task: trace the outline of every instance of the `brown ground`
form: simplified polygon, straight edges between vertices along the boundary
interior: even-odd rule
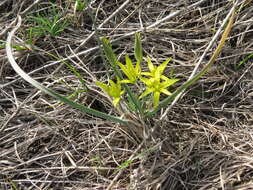
[[[53,98],[41,92],[19,77],[8,62],[4,47],[0,48],[0,189],[6,190],[51,189],[55,190],[108,189],[126,189],[199,190],[249,190],[253,188],[253,55],[253,0],[232,1],[226,0],[129,0],[93,0],[88,8],[74,16],[74,0],[56,0],[57,7],[61,10],[61,18],[67,19],[71,22],[61,34],[55,37],[50,35],[34,37],[32,47],[22,51],[15,50],[16,60],[19,65],[36,80],[66,96],[83,87],[79,80],[65,65],[45,53],[49,52],[65,60],[77,69],[92,90],[78,95],[72,100],[102,111],[117,115],[108,101],[95,91],[100,89],[93,83],[97,79],[106,79],[106,71],[110,72],[106,66],[100,50],[95,48],[98,44],[97,37],[106,36],[115,41],[112,46],[118,55],[128,53],[133,56],[134,32],[145,27],[141,33],[144,55],[150,54],[160,62],[169,57],[173,56],[173,64],[168,64],[168,72],[174,69],[175,76],[180,79],[177,87],[184,83],[190,76],[198,61],[202,59],[197,72],[207,63],[219,42],[222,31],[209,49],[206,49],[235,3],[237,12],[235,21],[229,38],[215,64],[206,75],[185,91],[184,95],[174,104],[163,119],[159,120],[164,110],[143,124],[149,134],[147,138],[140,136],[132,136],[136,129],[126,128],[114,123],[90,116],[57,101]],[[16,44],[24,45],[29,39],[28,30],[33,24],[26,18],[37,11],[49,10],[50,5],[48,1],[18,0],[1,0],[0,5],[0,39],[6,41],[10,31],[16,24],[17,15],[21,15],[22,23],[14,39]],[[96,28],[98,32],[89,39],[87,38]],[[173,13],[170,19],[162,19]],[[115,16],[107,20],[113,13]],[[144,132],[140,127],[137,131]],[[121,167],[128,162],[127,167]]]

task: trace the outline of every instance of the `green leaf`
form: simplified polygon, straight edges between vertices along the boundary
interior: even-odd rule
[[[122,78],[121,74],[117,71],[116,70],[117,60],[116,56],[113,51],[109,40],[104,37],[101,38],[104,52],[110,64],[118,76],[119,77],[122,79]]]
[[[240,62],[237,66],[236,64],[236,66],[238,69],[240,66],[245,64],[249,59],[253,58],[253,53],[251,54],[250,54],[241,61]]]
[[[128,160],[119,165],[119,168],[124,168],[129,166],[133,161],[134,160]]]
[[[128,100],[127,103],[128,107],[130,111],[135,112],[139,111],[138,110],[133,102],[129,96],[128,94],[127,99]]]
[[[84,86],[82,87],[85,87],[87,90],[88,88],[85,81],[80,72],[78,72],[76,68],[70,64],[65,61],[61,60],[60,58],[53,54],[49,52],[45,51],[44,52],[44,53],[54,58],[54,59],[58,59],[56,60],[63,62],[68,69],[73,72],[75,76],[79,79],[80,83]]]
[[[83,2],[80,0],[76,0],[75,5],[75,9],[78,11],[83,11],[86,6],[87,6],[86,3],[87,2]]]
[[[143,53],[141,41],[140,33],[135,33],[135,47],[134,52],[135,58],[138,63],[141,63],[143,58]]]
[[[129,124],[125,121],[120,118],[101,112],[83,105],[77,103],[72,101],[69,99],[44,86],[43,85],[32,78],[26,73],[22,70],[16,62],[12,52],[11,43],[13,37],[16,31],[21,25],[21,18],[22,17],[18,16],[18,23],[16,27],[11,31],[7,38],[6,47],[6,49],[7,57],[11,65],[16,72],[25,80],[37,88],[55,98],[67,104],[84,112],[88,114],[94,115],[94,116],[102,118],[126,125]]]
[[[29,16],[28,19],[33,22],[35,22],[36,26],[35,27],[30,27],[30,33],[31,31],[33,35],[45,35],[49,34],[52,36],[56,36],[64,30],[69,24],[67,21],[60,18],[60,14],[58,10],[56,9],[56,5],[52,4],[51,3],[52,7],[48,10],[48,12],[42,14],[38,13],[37,12],[36,16]]]

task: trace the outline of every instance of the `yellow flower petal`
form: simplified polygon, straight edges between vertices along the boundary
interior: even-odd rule
[[[162,89],[161,92],[169,96],[173,93],[170,92],[166,89]]]
[[[143,92],[139,97],[140,100],[142,98],[153,92],[153,89],[147,88],[146,91]]]
[[[147,59],[148,67],[151,73],[152,71],[153,73],[153,71],[155,68],[151,61],[150,57],[148,55]]]

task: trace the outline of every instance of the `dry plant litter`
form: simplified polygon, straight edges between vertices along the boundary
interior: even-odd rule
[[[253,81],[252,65],[253,43],[253,4],[252,0],[229,1],[225,0],[162,1],[148,0],[137,1],[109,0],[93,1],[63,0],[59,1],[3,0],[0,4],[0,75],[0,189],[141,189],[240,190],[253,190],[252,171],[253,138]],[[180,79],[173,89],[174,92],[204,70],[212,59],[214,64],[191,86],[175,96],[169,106],[160,107],[159,112],[144,121],[132,114],[124,115],[131,127],[92,116],[79,111],[41,92],[22,79],[12,68],[7,55],[8,38],[15,27],[19,16],[23,22],[13,35],[9,53],[21,69],[31,77],[45,86],[84,106],[115,116],[120,113],[113,108],[107,96],[96,86],[95,81],[104,81],[114,74],[113,70],[105,64],[106,60],[100,47],[99,38],[105,36],[110,40],[118,60],[123,60],[125,54],[133,58],[134,34],[139,31],[142,36],[142,44],[145,55],[149,55],[154,62],[161,63],[171,56],[172,58],[165,71],[166,76]],[[29,28],[34,27],[34,23],[29,20],[29,16],[39,13],[46,12],[50,18],[54,16],[50,11],[52,3],[58,8],[62,21],[69,21],[62,31],[54,35],[29,35]],[[230,26],[231,30],[222,48],[220,46],[222,37]],[[234,21],[229,25],[230,18],[234,11]],[[220,55],[212,56],[220,48]]]

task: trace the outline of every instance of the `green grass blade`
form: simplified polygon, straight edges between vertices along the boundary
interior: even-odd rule
[[[137,61],[137,62],[141,63],[143,58],[143,53],[141,41],[140,33],[135,33],[135,47],[134,52],[135,58]]]
[[[249,59],[253,58],[253,53],[251,54],[250,54],[247,56],[241,61],[240,62],[236,67],[237,69],[241,66],[245,64]]]
[[[105,54],[107,59],[108,59],[110,65],[114,71],[117,77],[118,76],[122,81],[123,77],[121,73],[117,68],[117,60],[116,56],[113,51],[110,43],[109,40],[104,37],[101,38],[103,49]]]
[[[14,58],[12,52],[11,44],[12,38],[14,35],[17,29],[20,27],[21,23],[21,18],[22,17],[18,16],[18,23],[16,27],[12,30],[8,36],[6,44],[6,50],[8,59],[11,65],[16,72],[25,80],[37,88],[46,93],[71,106],[80,110],[84,112],[104,119],[109,120],[120,123],[126,125],[127,125],[127,122],[117,117],[98,111],[80,104],[76,103],[61,95],[50,89],[43,86],[43,85],[32,78],[19,67]]]
[[[221,40],[218,46],[214,52],[214,53],[206,66],[196,75],[181,86],[170,96],[165,99],[159,103],[157,107],[152,111],[147,113],[147,114],[144,116],[149,117],[157,113],[160,109],[165,107],[172,102],[177,95],[190,86],[205,74],[208,70],[214,63],[217,57],[221,51],[230,32],[232,28],[234,20],[235,15],[235,11],[233,10],[232,14],[224,32],[221,38]]]

